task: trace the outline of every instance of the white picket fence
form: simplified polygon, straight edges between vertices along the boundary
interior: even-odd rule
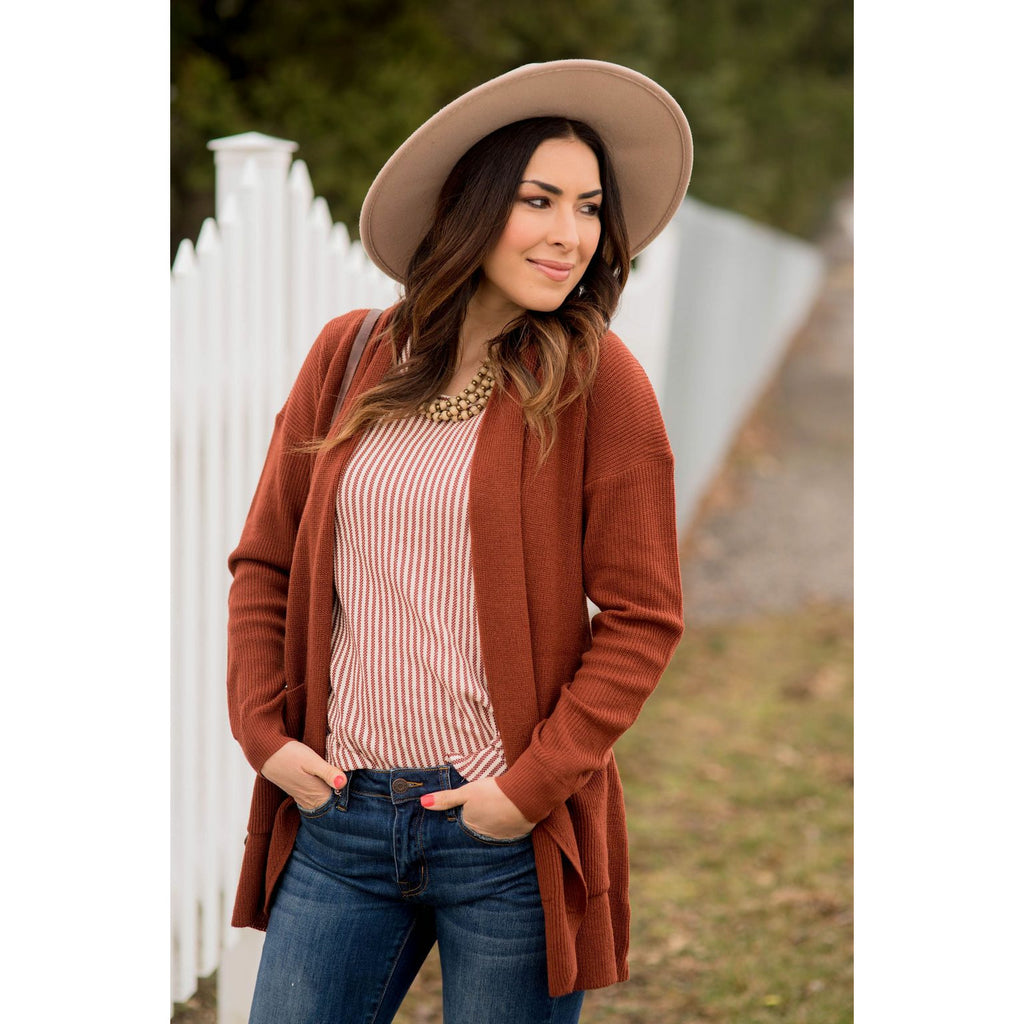
[[[195,246],[182,242],[172,268],[172,794],[172,940],[171,995],[184,1001],[221,962],[240,934],[229,926],[253,775],[229,733],[225,700],[227,555],[237,543],[277,412],[310,345],[324,322],[350,308],[391,305],[398,296],[397,286],[372,265],[342,224],[333,224],[325,200],[316,198],[305,163],[291,160],[297,144],[249,133],[211,142],[216,164],[216,218],[205,220]],[[615,325],[655,383],[684,478],[678,476],[680,529],[688,521],[704,482],[817,292],[823,264],[814,248],[748,222],[721,227],[721,213],[687,198],[677,219],[640,258],[628,284]],[[687,436],[674,431],[672,424],[692,422],[677,406],[683,393],[715,410],[703,429]],[[245,1007],[221,1006],[221,1022],[244,1018]],[[685,334],[698,351],[681,355],[674,339]],[[736,304],[757,311],[740,324],[735,315]],[[711,288],[717,274],[729,288]],[[688,379],[673,380],[682,365]]]
[[[315,197],[305,163],[290,161],[294,143],[249,134],[211,143],[217,166],[216,220],[206,219],[195,247],[187,240],[179,248],[172,271],[172,810],[172,997],[182,1001],[195,991],[197,978],[211,974],[236,933],[229,926],[231,900],[241,858],[252,772],[229,735],[225,701],[227,555],[237,542],[266,451],[274,417],[305,354],[323,323],[339,312],[361,304],[385,306],[396,300],[395,288],[350,241],[343,225],[333,225],[324,199]]]

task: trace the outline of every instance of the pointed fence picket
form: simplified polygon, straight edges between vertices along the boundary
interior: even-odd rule
[[[190,755],[188,739],[196,706],[195,661],[199,646],[190,626],[189,597],[196,591],[195,576],[201,563],[198,557],[173,560],[171,576],[173,621],[171,662],[172,684],[171,728],[172,776],[171,806],[172,822],[171,870],[173,939],[172,992],[183,992],[198,973],[197,905],[195,876],[190,866],[194,839],[189,799],[196,791],[195,759]],[[198,551],[197,520],[199,505],[191,468],[198,462],[193,412],[195,405],[190,399],[192,345],[190,339],[198,335],[197,286],[196,260],[192,243],[187,240],[180,245],[173,268],[171,385],[174,428],[172,435],[172,529],[182,551]]]
[[[331,317],[357,307],[388,307],[400,296],[396,285],[373,266],[342,224],[333,224],[325,199],[316,197],[305,162],[291,159],[296,143],[250,133],[210,142],[216,165],[216,218],[204,222],[197,243],[182,242],[172,268],[171,380],[172,398],[172,557],[171,746],[172,1000],[186,1000],[238,942],[229,921],[242,852],[253,773],[230,734],[225,701],[227,557],[237,542],[259,476],[275,417],[316,334]],[[678,217],[637,261],[613,325],[646,369],[661,403],[676,457],[680,529],[688,521],[712,467],[780,357],[820,285],[823,262],[812,247],[688,198]],[[245,993],[221,1002],[221,1021],[245,1020]]]

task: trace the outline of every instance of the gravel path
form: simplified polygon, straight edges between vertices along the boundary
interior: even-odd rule
[[[762,611],[783,611],[814,601],[853,603],[853,205],[852,192],[835,205],[832,223],[819,242],[829,264],[823,290],[805,325],[794,340],[777,377],[741,431],[683,546],[682,569],[687,624],[710,625],[734,621]]]

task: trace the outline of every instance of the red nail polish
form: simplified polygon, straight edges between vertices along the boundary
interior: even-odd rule
[[[333,786],[336,790],[342,788],[345,782],[345,776],[338,774],[340,775],[336,776],[333,782]]]
[[[421,805],[427,808],[434,806],[435,798],[433,794],[427,794],[421,798]]]

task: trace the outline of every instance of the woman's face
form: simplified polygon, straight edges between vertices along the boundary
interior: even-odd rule
[[[517,317],[523,310],[554,311],[579,283],[597,247],[601,232],[600,207],[602,199],[599,169],[595,154],[585,143],[575,139],[551,139],[541,143],[534,152],[523,175],[512,210],[501,237],[482,263],[483,277],[474,299],[489,311]]]

